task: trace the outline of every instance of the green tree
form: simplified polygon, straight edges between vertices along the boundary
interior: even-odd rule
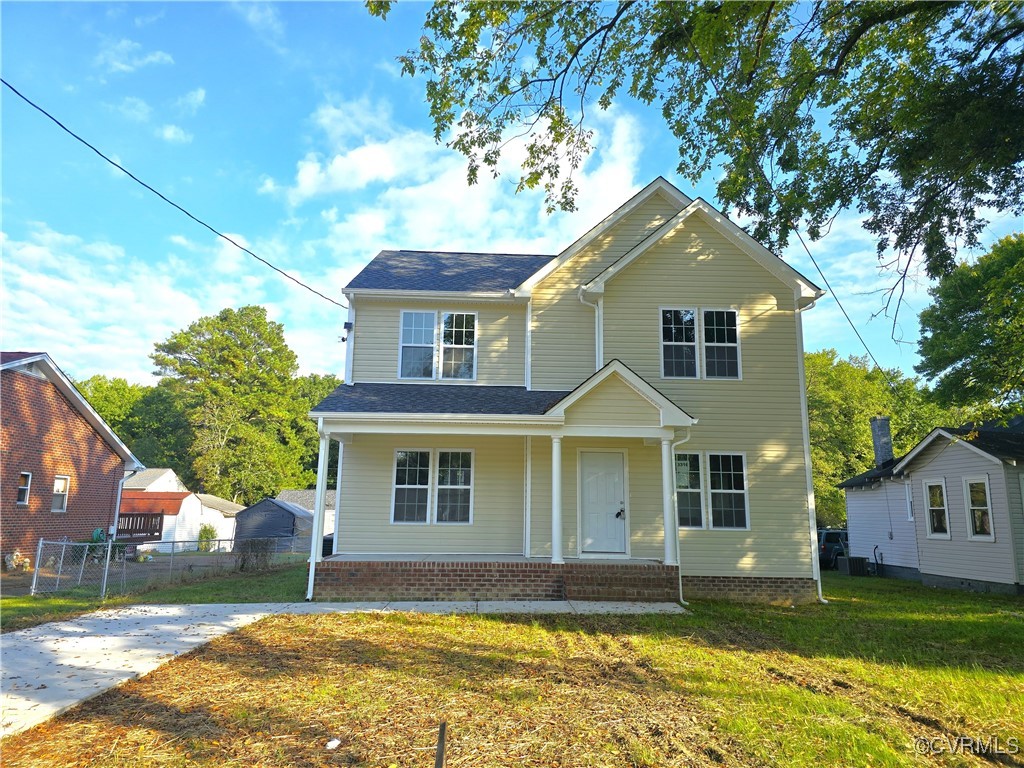
[[[146,394],[150,388],[140,384],[132,384],[123,378],[109,378],[103,375],[96,375],[74,384],[77,389],[118,436],[127,441],[123,429],[134,407]]]
[[[905,377],[897,370],[881,371],[871,366],[866,356],[841,359],[833,348],[805,354],[805,367],[813,481],[818,524],[834,526],[845,524],[845,496],[837,484],[874,466],[874,452],[870,429],[870,417],[877,415],[890,415],[894,454],[899,456],[907,452],[936,426],[961,425],[971,414],[960,409],[947,409],[935,403],[927,388],[920,386],[917,380]]]
[[[150,387],[143,397],[135,404],[125,426],[130,448],[135,456],[148,467],[170,467],[188,488],[195,487],[196,480],[191,453],[193,431],[186,412],[184,396],[178,383],[166,378],[154,387]]]
[[[504,145],[512,134],[529,136],[518,188],[545,187],[549,206],[571,209],[576,192],[572,175],[590,152],[592,135],[584,116],[594,104],[603,109],[625,96],[659,106],[679,145],[678,173],[695,182],[724,158],[716,196],[727,207],[754,218],[752,236],[775,250],[785,246],[795,223],[803,218],[813,239],[825,233],[837,211],[855,206],[868,214],[866,228],[877,236],[880,254],[893,246],[904,255],[902,270],[921,252],[932,277],[952,269],[958,244],[976,246],[984,224],[978,209],[1024,212],[1024,4],[1007,0],[964,2],[704,2],[437,2],[428,9],[418,47],[399,57],[405,74],[426,76],[426,95],[437,141],[452,135],[451,145],[467,157],[470,182],[484,169],[495,173]],[[370,13],[386,18],[392,2],[369,0]]]
[[[296,380],[296,395],[302,402],[303,413],[307,414],[332,392],[344,382],[332,374],[321,375],[317,374],[309,374]],[[310,474],[314,480],[319,456],[319,441],[314,422],[305,415],[296,428],[307,448],[303,461],[303,466]],[[329,450],[327,480],[329,487],[334,487],[337,473],[337,458],[338,444],[332,440]]]
[[[308,449],[298,426],[306,416],[303,399],[297,396],[295,354],[285,343],[282,325],[268,320],[264,307],[248,306],[236,310],[227,308],[216,315],[201,318],[157,345],[152,358],[158,373],[178,386],[193,436],[190,452],[195,476],[206,491],[243,503],[251,503],[284,487],[306,487],[313,479],[302,463]]]
[[[934,303],[920,313],[922,333],[918,347],[922,361],[914,370],[931,378],[936,378],[935,395],[941,402],[949,404],[987,404],[1017,410],[1024,404],[1024,234],[1019,233],[1004,238],[974,264],[961,263],[929,291]]]

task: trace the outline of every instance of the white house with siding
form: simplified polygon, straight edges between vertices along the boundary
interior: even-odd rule
[[[1018,416],[1003,424],[936,428],[904,457],[889,464],[887,477],[877,477],[867,490],[862,490],[864,474],[845,482],[851,555],[871,557],[867,550],[874,541],[881,541],[885,554],[886,571],[890,562],[916,569],[924,585],[1024,594],[1024,416]],[[886,544],[883,537],[884,520],[898,509],[901,491],[907,522],[897,513],[896,536]],[[904,533],[913,531],[912,548]],[[916,566],[910,566],[911,557],[916,557]]]
[[[347,301],[345,382],[311,412],[321,436],[314,526],[323,531],[330,441],[339,442],[333,554],[321,557],[315,532],[308,592],[312,598],[517,599],[548,597],[659,599],[706,595],[791,602],[814,599],[819,593],[803,371],[802,315],[824,292],[701,199],[691,199],[660,177],[557,255],[382,250],[344,289]]]

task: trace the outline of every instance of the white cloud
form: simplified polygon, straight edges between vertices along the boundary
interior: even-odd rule
[[[288,53],[282,42],[285,32],[285,27],[277,8],[269,2],[234,2],[231,6],[260,39],[279,54]]]
[[[118,110],[127,118],[136,122],[146,122],[150,117],[152,110],[148,103],[142,99],[134,97],[125,97],[118,107]]]
[[[118,40],[107,40],[96,57],[94,63],[112,73],[130,73],[142,67],[153,64],[173,64],[174,60],[169,54],[163,51],[155,51],[143,54],[141,44],[125,38]]]
[[[137,28],[141,28],[157,22],[165,17],[165,13],[162,9],[160,12],[147,16],[138,16],[133,19],[134,26]]]
[[[176,101],[176,105],[181,113],[191,116],[196,114],[205,101],[206,95],[206,90],[201,87],[187,93]]]
[[[170,143],[190,143],[193,139],[192,134],[188,133],[178,126],[172,124],[168,124],[163,126],[156,131],[156,135],[160,138]]]

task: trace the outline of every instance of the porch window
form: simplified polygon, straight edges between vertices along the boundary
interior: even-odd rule
[[[704,310],[703,315],[703,329],[705,378],[740,378],[738,329],[738,314],[737,310]]]
[[[472,453],[468,451],[438,451],[438,465],[435,514],[437,523],[471,523],[472,489]]]
[[[675,454],[675,474],[678,523],[679,527],[690,528],[702,528],[704,524],[700,455],[695,454]]]
[[[944,481],[926,481],[924,483],[924,492],[927,511],[927,535],[931,538],[937,538],[950,539],[950,534],[948,524],[948,514],[946,504],[946,492]]]
[[[732,528],[747,529],[747,495],[745,477],[744,458],[743,454],[708,454],[710,503],[711,511],[711,527],[716,528]]]
[[[443,318],[443,326],[441,334],[441,379],[475,379],[476,323],[476,315],[472,313],[444,313]]]
[[[994,537],[991,518],[990,496],[987,478],[964,478],[965,499],[967,509],[969,538],[973,540],[982,540],[993,541]]]
[[[401,325],[400,378],[423,379],[434,379],[434,359],[435,347],[434,336],[436,316],[434,312],[413,312],[403,311],[401,315]]]
[[[430,451],[412,451],[398,450],[396,454],[396,465],[393,495],[393,504],[392,523],[428,523],[430,476]]]
[[[696,309],[661,309],[662,337],[663,378],[696,378],[698,374],[697,361],[697,352]]]
[[[17,498],[16,503],[19,505],[27,505],[29,500],[32,474],[28,472],[22,472],[19,476],[19,482],[17,490]]]
[[[66,512],[70,483],[70,476],[56,476],[54,480],[53,493],[51,508],[51,512],[60,513]]]

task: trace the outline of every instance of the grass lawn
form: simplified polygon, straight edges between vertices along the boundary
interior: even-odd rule
[[[208,644],[148,675],[3,743],[4,767],[50,765],[127,766],[432,766],[439,720],[448,722],[447,766],[749,766],[1024,765],[1024,600],[928,589],[902,582],[829,576],[824,587],[831,604],[791,609],[706,602],[694,603],[691,615],[622,617],[543,616],[504,617],[379,614],[272,617]],[[995,739],[1009,753],[1020,738],[1021,753],[982,758],[958,748],[958,738]],[[914,743],[935,747],[934,755],[917,755]]]
[[[139,604],[230,603],[265,602],[293,602],[304,600],[307,585],[308,567],[304,564],[263,573],[241,574],[214,577],[151,590],[143,593],[112,597],[102,602],[93,594],[76,595],[72,592],[53,596],[0,596],[0,628],[5,632],[36,625],[44,622],[70,618],[93,610]]]

